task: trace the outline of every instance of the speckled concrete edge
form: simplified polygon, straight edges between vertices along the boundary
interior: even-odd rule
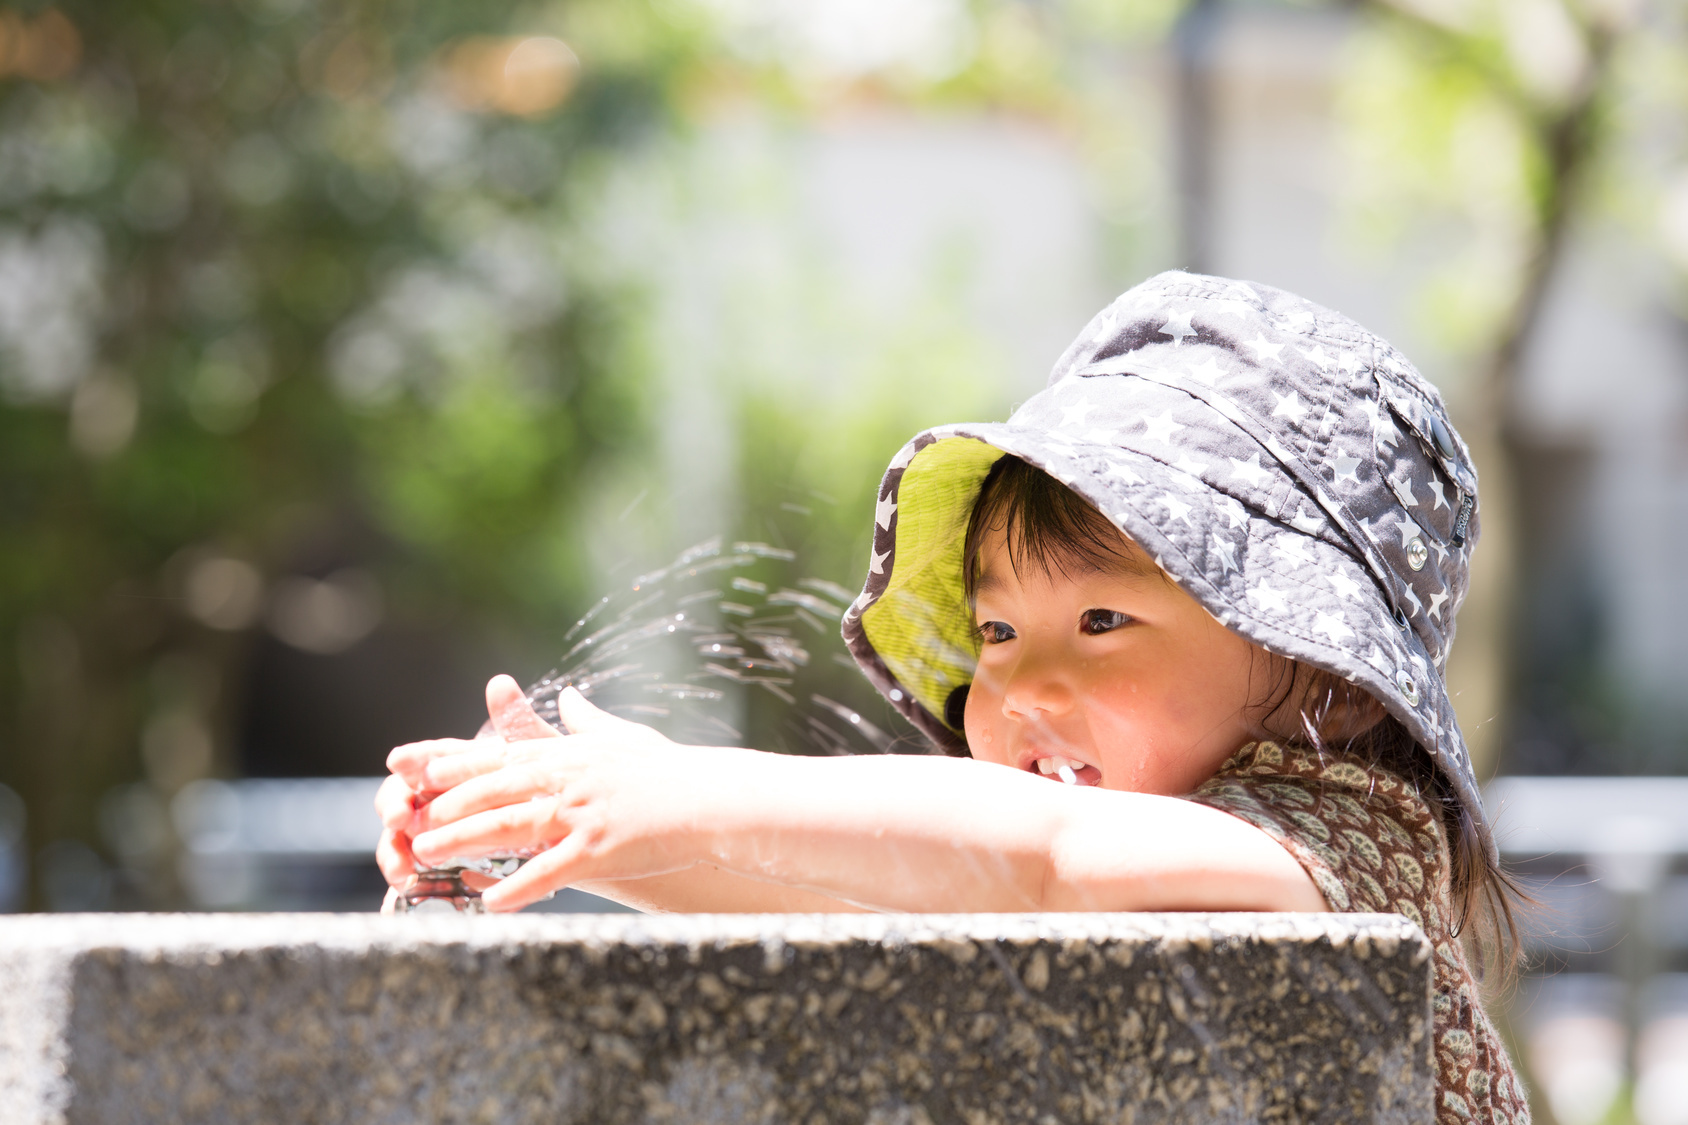
[[[1275,959],[1298,947],[1318,961],[1331,955],[1425,966],[1432,950],[1421,931],[1400,915],[1326,914],[756,915],[621,915],[393,918],[376,915],[200,915],[23,915],[0,920],[0,976],[12,981],[0,999],[0,1116],[9,1125],[64,1125],[73,1095],[67,1034],[79,965],[101,960],[205,966],[252,951],[279,951],[301,959],[420,954],[431,957],[489,953],[494,961],[522,958],[546,947],[600,950],[652,947],[713,951],[760,947],[768,973],[782,973],[794,951],[879,945],[888,952],[917,947],[948,953],[965,964],[980,946],[1037,944],[1123,946],[1174,960],[1211,949]],[[1429,972],[1424,969],[1423,1016],[1429,1018]]]
[[[640,915],[395,917],[366,914],[230,914],[24,915],[0,919],[0,950],[52,950],[62,955],[100,948],[162,955],[305,945],[334,949],[398,948],[446,944],[482,949],[533,943],[718,945],[877,942],[896,945],[948,940],[1024,942],[1045,940],[1138,941],[1204,946],[1235,941],[1321,943],[1366,954],[1375,943],[1380,953],[1393,956],[1401,942],[1418,948],[1415,964],[1432,952],[1422,932],[1403,916],[1391,914],[1121,914],[718,915]]]
[[[0,919],[0,970],[0,979],[5,981],[6,995],[0,1005],[0,1111],[27,1107],[38,1115],[26,1120],[10,1120],[7,1125],[22,1125],[61,1120],[73,1092],[67,1080],[70,1046],[62,1031],[67,1024],[74,994],[70,984],[74,960],[82,950],[72,949],[61,953],[49,947],[51,927],[34,924],[35,918]],[[49,939],[18,941],[8,939],[26,934]]]

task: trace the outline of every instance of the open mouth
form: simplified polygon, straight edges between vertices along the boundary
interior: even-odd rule
[[[1076,760],[1057,755],[1036,758],[1030,767],[1040,774],[1068,785],[1085,786],[1096,786],[1100,784],[1100,771],[1094,767]]]

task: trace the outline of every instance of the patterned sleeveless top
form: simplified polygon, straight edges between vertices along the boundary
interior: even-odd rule
[[[1500,1038],[1482,1008],[1478,990],[1460,942],[1451,932],[1450,851],[1442,822],[1415,788],[1393,773],[1338,759],[1324,761],[1312,750],[1263,742],[1245,746],[1189,798],[1243,819],[1273,837],[1303,865],[1334,911],[1400,913],[1424,930],[1434,949],[1433,1009],[1438,1125],[1529,1125],[1528,1099]]]

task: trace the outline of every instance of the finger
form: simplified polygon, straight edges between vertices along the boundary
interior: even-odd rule
[[[413,879],[416,869],[416,862],[410,846],[409,837],[389,829],[384,831],[377,845],[375,855],[377,864],[387,882],[394,887],[407,886]]]
[[[437,795],[477,778],[538,756],[543,752],[555,750],[560,736],[554,732],[550,738],[510,743],[481,743],[474,749],[434,759],[422,767],[421,776],[426,791]]]
[[[528,804],[536,798],[552,796],[562,788],[564,780],[555,767],[556,763],[515,762],[496,770],[472,777],[449,789],[413,813],[405,828],[413,838],[473,815],[505,806]]]
[[[488,682],[485,695],[490,720],[496,734],[507,742],[550,737],[557,737],[561,734],[535,712],[531,702],[515,680],[507,675],[497,675]]]
[[[557,698],[559,715],[568,733],[576,735],[625,723],[626,721],[598,708],[574,687],[570,686],[562,691]]]
[[[418,793],[396,775],[390,775],[382,781],[374,800],[375,811],[385,827],[392,829],[404,829],[414,809],[424,802],[418,801]]]
[[[506,805],[476,813],[412,837],[411,846],[414,855],[424,863],[438,863],[455,856],[468,857],[503,854],[548,846],[567,833],[555,820],[558,802],[554,801],[526,801],[516,805]]]
[[[388,755],[387,764],[389,771],[398,775],[414,788],[421,789],[416,783],[420,780],[421,771],[429,761],[452,754],[461,753],[476,747],[477,743],[472,740],[446,738],[415,742],[395,747]]]
[[[582,864],[583,850],[576,837],[569,837],[530,860],[514,873],[482,893],[482,905],[490,912],[512,912],[517,911],[575,882],[584,881],[590,877]]]

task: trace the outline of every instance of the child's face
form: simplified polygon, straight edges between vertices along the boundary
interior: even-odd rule
[[[1221,625],[1190,596],[1168,580],[1139,548],[1120,537],[1126,562],[1109,570],[1045,574],[1035,565],[1018,574],[1010,563],[1005,533],[995,529],[982,536],[975,616],[983,640],[978,668],[966,702],[965,729],[973,757],[1057,778],[1064,758],[1080,784],[1167,795],[1186,794],[1213,775],[1224,761],[1253,736],[1251,674],[1263,652]]]

